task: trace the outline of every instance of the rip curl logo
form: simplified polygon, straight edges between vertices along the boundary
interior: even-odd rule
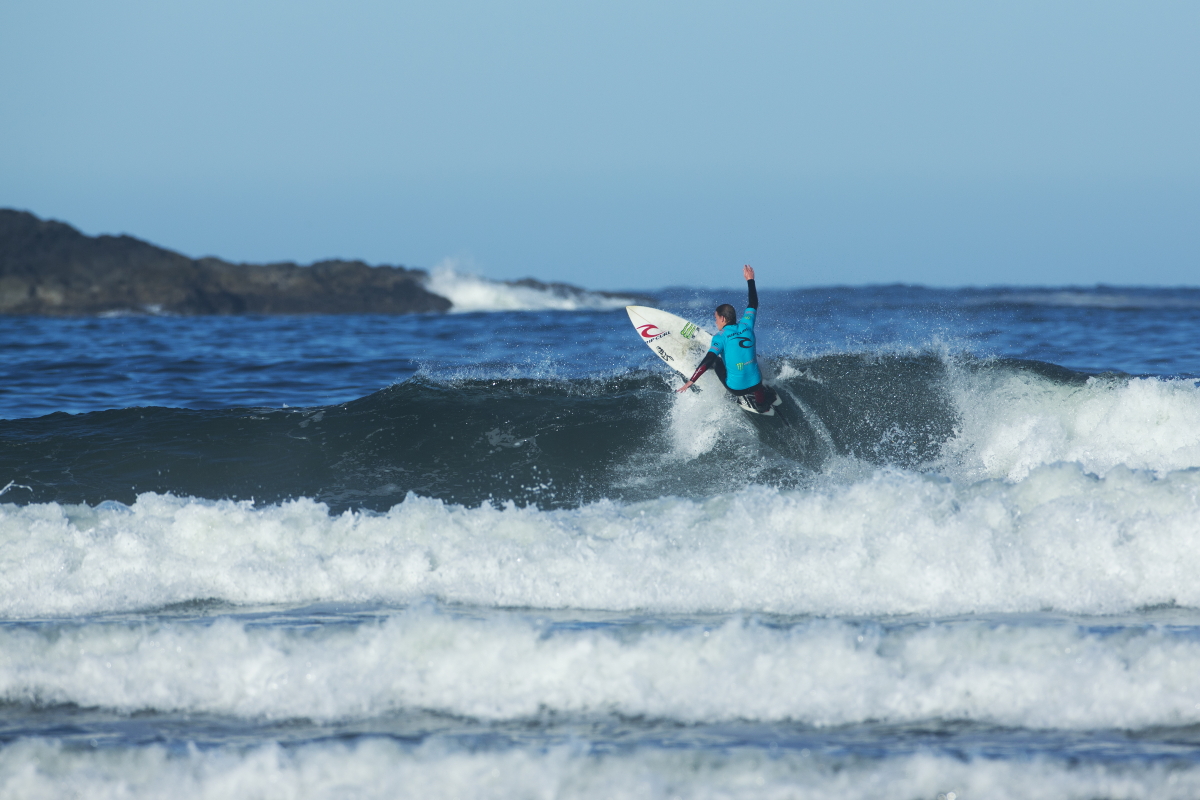
[[[636,327],[640,334],[647,342],[651,342],[670,334],[670,331],[663,331],[653,324],[644,324]]]
[[[652,324],[645,324],[637,327],[643,338],[650,339],[662,333],[662,331]]]

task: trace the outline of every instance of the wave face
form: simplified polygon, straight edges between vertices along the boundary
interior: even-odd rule
[[[782,423],[751,417],[714,392],[676,396],[660,374],[594,379],[411,380],[350,403],[303,409],[226,409],[207,411],[141,408],[0,422],[0,474],[17,484],[10,497],[32,502],[97,503],[108,500],[130,503],[143,492],[275,502],[296,497],[311,497],[339,510],[350,508],[388,509],[411,493],[463,505],[511,501],[547,508],[572,507],[602,499],[637,501],[663,496],[701,497],[751,486],[785,488],[811,484],[815,477],[874,467],[935,468],[943,475],[973,480],[1020,479],[1039,466],[1068,460],[1099,476],[1118,466],[1159,472],[1200,466],[1200,393],[1192,381],[1090,377],[1038,362],[951,360],[931,356],[832,355],[808,360],[788,359],[771,365],[783,399]]]
[[[484,606],[806,614],[878,614],[1064,611],[1099,615],[1164,604],[1200,607],[1192,576],[1200,569],[1195,520],[1200,518],[1200,391],[1189,381],[1091,377],[1032,362],[833,356],[777,364],[784,422],[750,417],[713,392],[677,396],[657,376],[590,381],[468,381],[453,385],[413,381],[346,405],[313,409],[214,411],[135,409],[4,423],[3,474],[17,475],[5,494],[32,502],[1,507],[0,530],[24,567],[4,572],[3,613],[19,617],[155,607],[202,600],[260,604],[335,601],[410,603],[425,597]],[[255,499],[196,500],[226,495],[256,480]]]

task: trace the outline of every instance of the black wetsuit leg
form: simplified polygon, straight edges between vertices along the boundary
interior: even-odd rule
[[[735,390],[729,389],[730,393],[736,396],[748,396],[756,409],[761,412],[765,411],[773,405],[776,399],[777,395],[774,390],[761,383],[743,390]]]
[[[714,371],[724,387],[734,396],[749,396],[754,408],[760,412],[765,412],[773,405],[777,396],[774,391],[760,382],[754,386],[739,390],[731,389],[727,383],[727,371],[723,359],[710,351],[705,357],[690,380],[694,381],[710,368]]]

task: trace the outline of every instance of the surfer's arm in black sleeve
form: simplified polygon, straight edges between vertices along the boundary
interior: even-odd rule
[[[716,364],[718,356],[715,352],[709,350],[699,365],[689,382],[693,383],[710,368]]]
[[[743,269],[743,273],[748,285],[748,300],[747,307],[757,309],[758,307],[758,299],[755,282],[754,269],[746,264]]]
[[[710,368],[716,365],[719,356],[714,352],[710,350],[705,356],[691,377],[677,392],[682,392],[691,387],[699,377],[705,373]]]

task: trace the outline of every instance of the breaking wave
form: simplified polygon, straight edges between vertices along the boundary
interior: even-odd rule
[[[738,410],[721,391],[676,395],[662,373],[627,374],[607,379],[476,379],[440,382],[418,377],[349,403],[314,408],[189,410],[146,407],[0,422],[0,481],[14,484],[3,497],[7,502],[132,503],[144,492],[271,503],[304,497],[326,503],[335,511],[361,508],[384,512],[411,494],[466,506],[510,501],[543,509],[573,508],[603,500],[631,503],[663,498],[698,498],[756,487],[797,490],[827,480],[854,481],[880,468],[936,473],[964,484],[990,480],[1019,481],[1041,467],[1066,462],[1100,478],[1117,467],[1160,474],[1200,467],[1200,391],[1193,380],[1087,376],[1040,362],[984,361],[924,356],[832,355],[808,360],[788,359],[767,365],[785,402],[777,419],[753,417]]]
[[[214,501],[145,494],[129,507],[110,501],[94,507],[56,503],[0,506],[0,539],[4,546],[0,614],[16,617],[150,608],[211,598],[242,605],[325,601],[408,603],[427,597],[478,606],[804,614],[875,614],[1064,611],[1102,615],[1164,604],[1200,608],[1200,589],[1193,578],[1200,568],[1200,470],[1156,474],[1119,468],[1097,478],[1073,463],[1041,466],[1016,485],[1000,479],[968,483],[884,469],[862,479],[801,490],[752,487],[697,500],[667,497],[630,503],[608,500],[556,510],[484,504],[476,509],[413,495],[384,514],[363,511],[331,514],[324,505],[305,499],[257,508],[249,502]]]
[[[588,291],[567,284],[542,282],[531,279],[515,281],[497,281],[460,271],[450,264],[442,264],[431,271],[426,283],[426,289],[452,301],[452,313],[476,312],[538,310],[567,310],[619,308],[636,301],[631,296],[612,293]]]

